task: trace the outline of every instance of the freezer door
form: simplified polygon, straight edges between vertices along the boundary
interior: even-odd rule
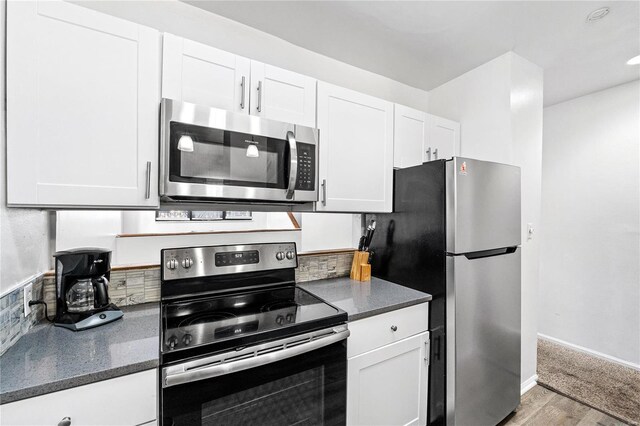
[[[514,252],[482,258],[469,258],[463,255],[447,257],[447,408],[447,425],[496,425],[518,406],[520,397],[521,333],[521,282],[520,273],[521,249],[517,248]]]
[[[521,241],[521,184],[519,167],[459,157],[454,157],[446,166],[447,252],[459,254],[519,245]]]

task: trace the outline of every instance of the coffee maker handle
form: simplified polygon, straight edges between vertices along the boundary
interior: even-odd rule
[[[106,277],[103,276],[98,279],[94,281],[94,285],[96,297],[96,307],[102,307],[108,304],[107,287],[109,282]]]

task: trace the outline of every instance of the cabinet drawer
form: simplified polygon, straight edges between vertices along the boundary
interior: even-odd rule
[[[154,369],[56,392],[7,404],[1,406],[2,415],[0,423],[4,425],[56,425],[65,417],[69,417],[72,425],[137,425],[156,420],[157,404],[157,370]]]
[[[410,336],[424,332],[428,329],[428,303],[420,304],[348,323],[351,334],[348,340],[347,349],[347,357],[349,358],[403,339]]]

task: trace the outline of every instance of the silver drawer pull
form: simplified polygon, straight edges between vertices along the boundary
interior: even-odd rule
[[[395,332],[398,329],[397,326],[393,325],[391,326],[391,330]]]
[[[240,105],[241,109],[244,109],[245,107],[245,76],[242,76],[241,81],[241,100]]]
[[[150,198],[151,184],[151,162],[147,160],[146,171],[146,180],[145,195],[145,199],[149,199]]]

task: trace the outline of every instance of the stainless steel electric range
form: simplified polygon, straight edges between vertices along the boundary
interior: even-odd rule
[[[162,249],[161,288],[160,417],[162,425],[344,425],[346,420],[346,339],[349,335],[346,313],[294,285],[297,260],[295,243],[271,243],[265,244]]]

